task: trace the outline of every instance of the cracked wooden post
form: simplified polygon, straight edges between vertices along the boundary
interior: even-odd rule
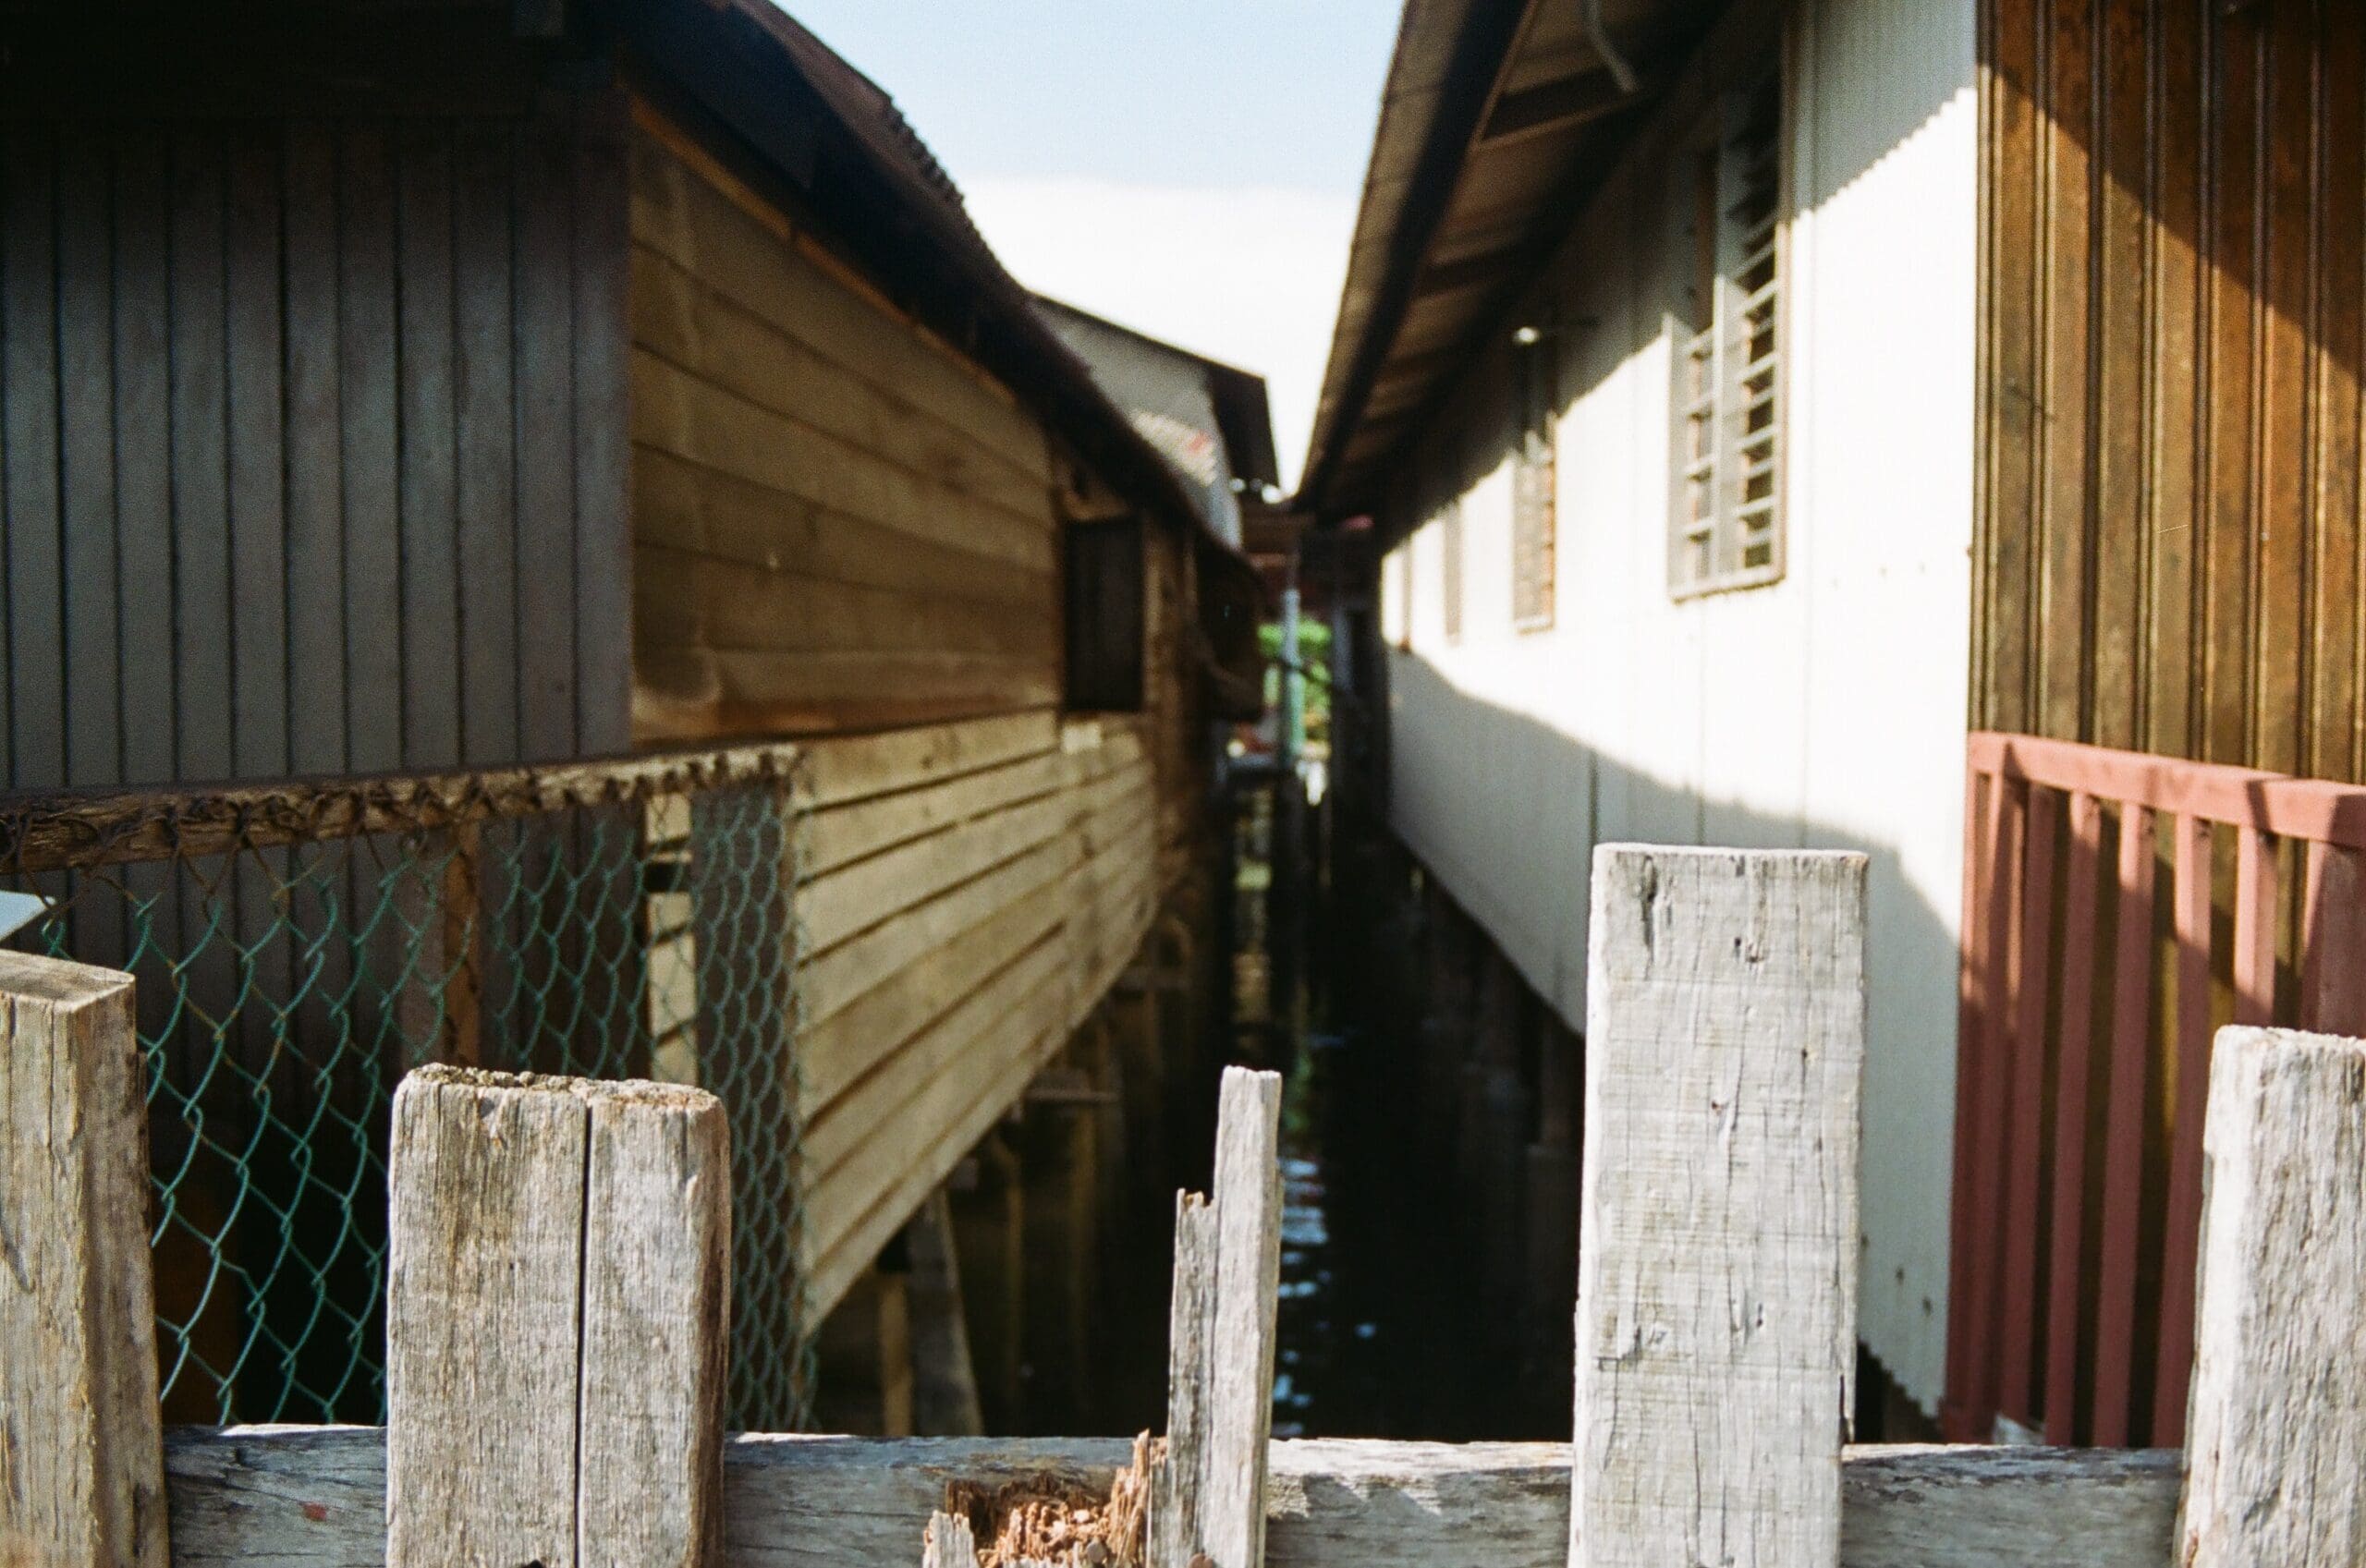
[[[2366,1256],[2366,1041],[2240,1026],[2220,1031],[2212,1057],[2206,1116],[2195,1359],[2187,1439],[2188,1468],[2175,1562],[2194,1568],[2274,1563],[2282,1568],[2315,1568],[2366,1560],[2366,1316],[2357,1308]]]
[[[0,1563],[165,1568],[167,1550],[148,1206],[149,1180],[143,1082],[129,975],[43,957],[0,951]]]
[[[1264,1495],[1274,1380],[1281,1209],[1278,1145],[1281,1080],[1277,1074],[1228,1067],[1222,1081],[1212,1203],[1193,1194],[1178,1194],[1171,1333],[1168,1447],[1154,1484],[1149,1568],[1262,1568],[1265,1527]]]
[[[1739,1568],[1830,1568],[1838,1562],[1842,1446],[1851,1404],[1857,1281],[1859,1107],[1864,1038],[1864,857],[1849,854],[1701,850],[1604,845],[1593,865],[1570,1560],[1573,1568],[1653,1568],[1710,1562]]]
[[[721,1452],[728,1290],[729,1166],[722,1106],[703,1090],[643,1083],[604,1083],[430,1066],[408,1076],[396,1096],[390,1161],[392,1201],[387,1336],[387,1562],[390,1567],[648,1564],[654,1568],[700,1568],[721,1561]]]

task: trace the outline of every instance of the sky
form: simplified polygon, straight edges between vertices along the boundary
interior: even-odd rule
[[[783,0],[790,13],[888,91],[962,189],[972,216],[1006,267],[1028,287],[1267,377],[1285,485],[1294,485],[1305,453],[1398,9],[1396,0]]]

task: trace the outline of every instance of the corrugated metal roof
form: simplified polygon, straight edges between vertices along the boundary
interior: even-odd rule
[[[1211,526],[1236,546],[1240,542],[1240,507],[1232,485],[1235,480],[1262,488],[1277,480],[1265,384],[1262,377],[1150,336],[1060,301],[1039,296],[1039,303],[1055,333],[1086,362],[1095,378],[1196,495]]]
[[[957,186],[884,91],[769,0],[592,0],[602,19],[645,67],[669,81],[788,182],[850,250],[849,259],[889,298],[975,359],[1034,407],[1120,492],[1173,526],[1198,532],[1246,572],[1248,562],[1213,530],[1168,465],[1038,313],[1031,296],[1005,270],[970,218]]]
[[[1380,474],[1531,277],[1627,142],[1654,89],[1722,7],[1718,0],[1600,0],[1600,20],[1613,50],[1640,73],[1639,91],[1623,91],[1587,24],[1591,0],[1408,0],[1386,85],[1299,501],[1332,517],[1371,507]]]

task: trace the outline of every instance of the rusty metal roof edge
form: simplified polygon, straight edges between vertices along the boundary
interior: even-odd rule
[[[840,200],[906,226],[896,250],[908,259],[914,240],[929,246],[970,293],[977,309],[967,321],[930,320],[931,298],[903,301],[933,331],[1006,383],[1097,468],[1118,492],[1247,571],[1254,570],[1236,547],[1216,533],[1161,456],[1036,312],[1032,297],[1003,266],[968,215],[957,187],[884,91],[770,0],[596,0],[619,35],[646,50],[671,11],[673,50],[696,49],[716,66],[734,56],[747,66],[786,75],[844,132],[848,148],[868,169],[874,190],[840,194]],[[706,101],[706,108],[759,156],[777,164],[742,103],[714,102],[677,77],[676,85]],[[751,34],[769,44],[770,61],[754,57]],[[776,170],[800,188],[808,183],[794,167]],[[887,210],[875,213],[856,197],[880,199]]]
[[[1092,322],[1159,351],[1194,362],[1207,371],[1236,475],[1268,484],[1278,482],[1277,454],[1272,430],[1267,379],[1261,373],[1187,347],[1052,296],[1038,293],[1034,297],[1040,305]],[[1236,442],[1233,432],[1238,432],[1247,439]]]
[[[1299,494],[1300,505],[1320,509],[1409,295],[1413,273],[1445,206],[1472,136],[1528,8],[1525,0],[1407,0],[1385,87],[1350,251],[1349,265]],[[1450,37],[1446,71],[1435,81],[1418,79],[1424,50],[1433,50]],[[1379,175],[1409,147],[1416,148],[1410,176],[1384,191]],[[1376,256],[1379,276],[1368,275]]]

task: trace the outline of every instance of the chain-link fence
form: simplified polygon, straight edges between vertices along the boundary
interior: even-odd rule
[[[160,1362],[167,1419],[193,1422],[383,1420],[386,1152],[393,1086],[409,1067],[438,1059],[513,1070],[692,1081],[716,1092],[728,1112],[735,1173],[731,1423],[748,1429],[798,1429],[811,1404],[810,1332],[801,1298],[797,972],[803,942],[791,900],[802,851],[793,750],[754,748],[697,755],[493,772],[0,802],[0,887],[41,895],[49,906],[9,944],[133,973],[148,1080]]]

